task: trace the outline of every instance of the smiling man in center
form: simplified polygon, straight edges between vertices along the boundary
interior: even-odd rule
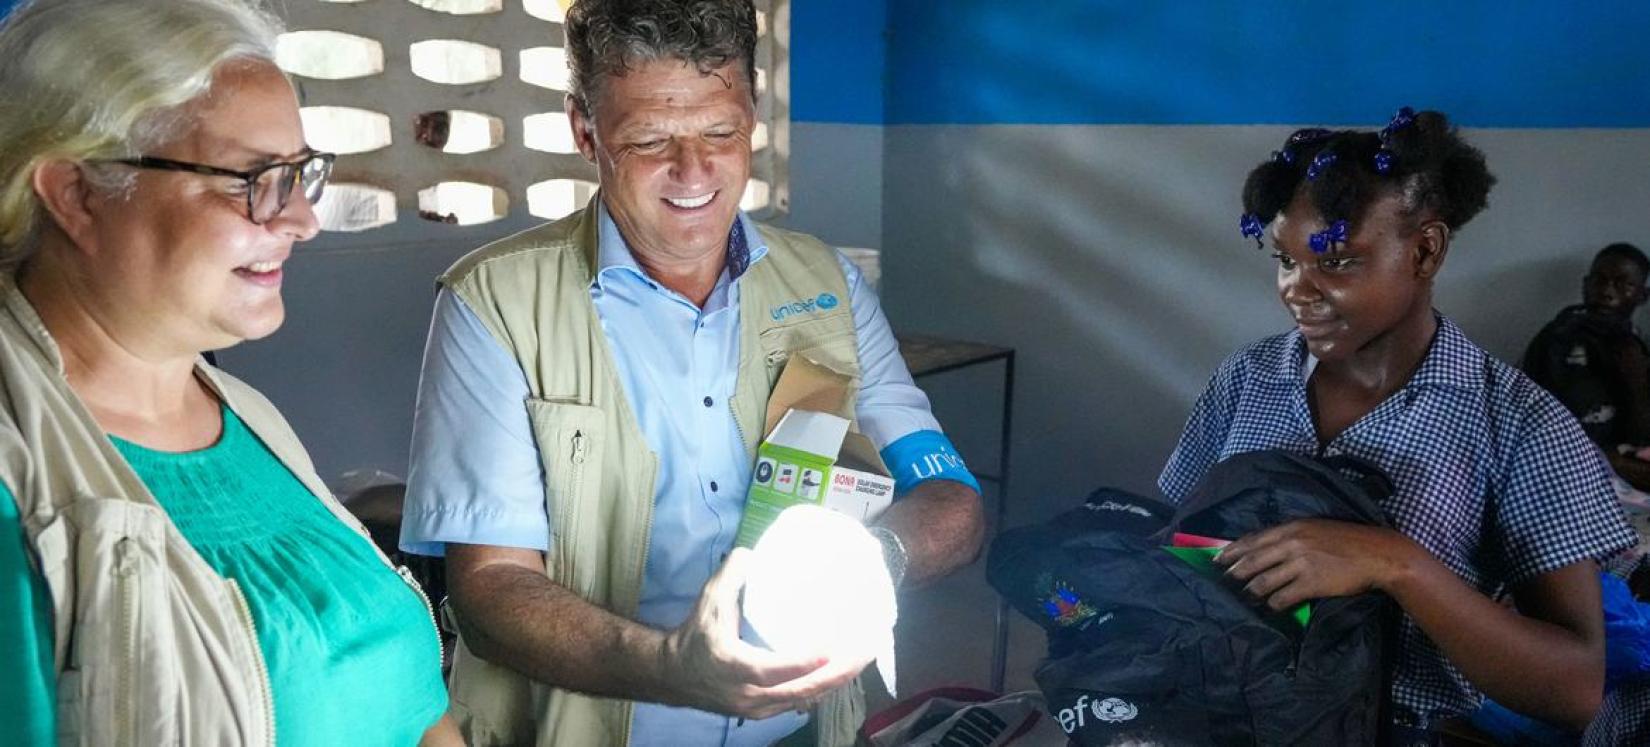
[[[443,274],[420,386],[402,543],[409,551],[446,555],[453,616],[461,634],[452,683],[454,713],[472,744],[768,744],[810,728],[819,744],[850,744],[864,714],[857,675],[867,662],[783,658],[742,636],[738,602],[747,555],[733,552],[770,390],[785,362],[797,354],[856,378],[855,417],[894,473],[899,498],[874,527],[895,578],[920,584],[973,560],[984,532],[978,489],[914,386],[877,300],[856,269],[839,253],[810,237],[756,224],[737,207],[749,176],[755,112],[755,13],[750,0],[579,0],[569,10],[565,26],[572,82],[566,109],[580,153],[596,165],[601,189],[586,209],[481,249]]]

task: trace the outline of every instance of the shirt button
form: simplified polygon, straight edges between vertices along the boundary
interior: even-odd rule
[[[710,481],[709,484],[710,491],[714,493],[718,491],[718,484],[714,481]]]
[[[709,396],[705,396],[702,401],[704,406],[708,408],[713,406],[714,402],[713,398]]]

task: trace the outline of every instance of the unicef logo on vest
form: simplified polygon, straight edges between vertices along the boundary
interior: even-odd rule
[[[824,292],[813,298],[801,299],[774,307],[770,311],[771,318],[776,322],[780,322],[792,316],[832,310],[840,305],[840,299],[832,293]]]

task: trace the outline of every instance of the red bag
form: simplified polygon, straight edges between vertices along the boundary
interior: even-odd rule
[[[963,687],[943,687],[925,691],[900,701],[869,718],[861,729],[860,737],[874,747],[957,745],[973,747],[1044,747],[1062,747],[1067,744],[1066,734],[1044,713],[1045,703],[1040,691],[1028,691],[1001,696],[989,691]]]

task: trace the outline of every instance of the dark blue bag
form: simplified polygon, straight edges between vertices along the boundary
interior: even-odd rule
[[[1035,675],[1052,715],[1076,745],[1106,745],[1133,740],[1146,743],[1216,745],[1354,745],[1378,743],[1386,721],[1387,665],[1395,605],[1381,593],[1318,601],[1305,628],[1289,616],[1272,613],[1225,576],[1203,572],[1163,549],[1173,531],[1230,539],[1298,518],[1321,518],[1386,525],[1378,503],[1391,492],[1387,480],[1364,462],[1318,459],[1281,450],[1238,455],[1214,466],[1178,509],[1121,491],[1097,490],[1084,505],[1041,525],[1006,531],[992,545],[987,564],[988,581],[1015,607],[1049,632],[1049,655]]]

